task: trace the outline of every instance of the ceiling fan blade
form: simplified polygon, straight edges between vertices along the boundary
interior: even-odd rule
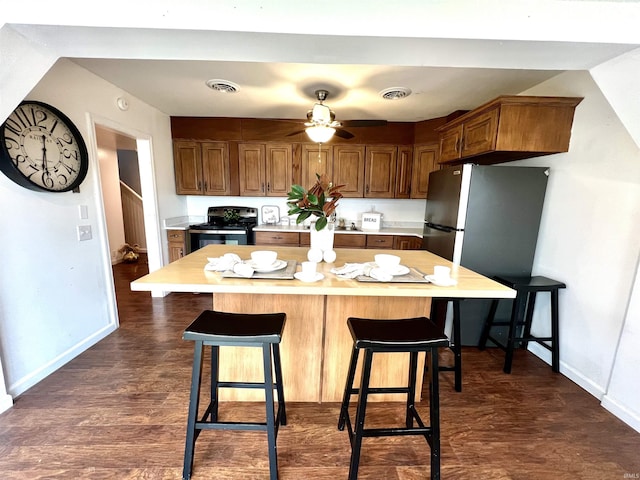
[[[286,135],[287,136],[294,136],[305,132],[305,130],[297,130],[299,131],[295,131]]]
[[[369,127],[382,126],[386,126],[388,122],[385,120],[348,120],[346,121],[341,121],[343,126],[352,127]]]
[[[354,137],[354,135],[349,132],[345,130],[340,129],[336,129],[335,135],[341,138],[346,139],[350,139]]]

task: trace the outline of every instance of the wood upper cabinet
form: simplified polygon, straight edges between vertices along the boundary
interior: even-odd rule
[[[239,174],[240,196],[265,196],[266,192],[266,183],[265,148],[264,144],[238,143],[238,160]]]
[[[240,187],[240,196],[287,196],[291,188],[293,177],[292,148],[292,144],[273,144],[239,143],[238,148],[239,181]]]
[[[273,196],[286,197],[291,189],[291,186],[294,181],[293,170],[293,149],[291,144],[266,144],[265,148],[266,164],[266,179],[267,183],[266,196]]]
[[[228,142],[223,142],[174,141],[174,158],[176,189],[176,194],[197,195],[231,195],[230,168]]]
[[[332,168],[333,162],[333,147],[319,144],[303,144],[301,151],[301,182],[300,184],[303,188],[308,189],[315,184],[317,179],[316,174],[321,174],[325,173],[332,179],[333,172]]]
[[[333,147],[333,167],[332,180],[335,185],[346,185],[340,190],[345,197],[357,197],[362,198],[364,194],[365,172],[365,147],[357,145],[337,145]]]
[[[498,163],[543,155],[568,151],[572,124],[575,108],[583,98],[568,97],[502,96],[457,118],[439,128],[440,136],[440,163],[458,164],[470,158],[474,163],[489,164]]]
[[[365,169],[365,187],[364,198],[394,198],[396,170],[397,150],[395,146],[372,146],[366,148]]]
[[[413,156],[413,150],[411,146],[397,146],[397,153],[394,198],[411,198],[412,186]]]
[[[439,145],[436,141],[428,144],[416,146],[414,150],[411,186],[411,194],[409,198],[426,199],[427,192],[428,188],[429,174],[441,168],[438,162],[439,149]]]

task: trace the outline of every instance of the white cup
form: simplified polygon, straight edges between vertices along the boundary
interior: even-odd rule
[[[316,275],[317,263],[315,262],[310,261],[306,261],[301,263],[301,275],[307,278],[312,278]]]
[[[434,277],[440,280],[444,280],[445,281],[450,279],[450,275],[451,271],[450,267],[444,266],[434,266]]]

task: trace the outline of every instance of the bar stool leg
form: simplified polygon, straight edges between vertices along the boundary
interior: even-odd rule
[[[211,347],[211,395],[210,394],[211,402],[211,421],[218,421],[218,394],[219,372],[219,347],[213,344]]]
[[[277,388],[278,402],[278,410],[280,414],[280,425],[286,425],[287,421],[286,416],[286,412],[283,382],[279,345],[275,343],[273,345],[273,355],[275,372],[275,376]]]
[[[410,355],[409,369],[408,388],[406,403],[406,428],[413,428],[413,412],[415,408],[415,396],[417,373],[417,368],[418,352],[411,352]]]
[[[348,410],[351,394],[353,389],[353,385],[359,352],[355,345],[352,349],[351,358],[344,390],[342,403],[339,417],[338,428],[340,431],[344,430],[345,422],[348,417]]]
[[[559,371],[559,317],[558,298],[559,294],[558,289],[555,289],[550,292],[551,296],[551,316],[552,338],[552,371],[558,373]]]
[[[277,450],[275,428],[275,414],[274,405],[272,367],[271,344],[266,343],[262,345],[263,353],[264,377],[264,383],[266,407],[266,417],[270,475],[270,480],[277,480],[278,476],[277,461]]]
[[[526,312],[525,323],[522,337],[525,339],[521,343],[521,348],[527,349],[529,341],[527,340],[531,335],[531,329],[533,314],[535,306],[536,296],[536,292],[529,292],[527,304],[526,308]]]
[[[462,369],[461,346],[460,317],[460,305],[458,300],[452,300],[453,308],[453,319],[454,359],[455,390],[458,392],[462,392]]]
[[[358,403],[355,422],[355,430],[352,445],[352,450],[348,480],[357,480],[357,476],[359,465],[359,461],[362,442],[367,401],[373,353],[370,349],[365,349],[364,360],[361,382],[359,392]]]
[[[431,435],[430,433],[431,459],[431,480],[440,480],[440,426],[439,403],[439,387],[438,364],[438,349],[433,347],[427,355],[430,359],[429,374],[430,419]]]
[[[499,300],[495,299],[491,303],[489,312],[485,320],[484,326],[479,340],[478,347],[480,350],[484,350],[485,348],[495,316],[497,309]]]
[[[199,431],[197,433],[195,427],[199,406],[200,390],[202,373],[203,355],[202,357],[203,342],[196,340],[194,348],[194,354],[188,415],[183,472],[183,480],[190,480],[193,464],[193,460],[195,444]]]
[[[526,298],[527,297],[526,293],[522,294],[518,292],[513,304],[509,328],[506,350],[505,361],[503,369],[504,373],[511,373],[513,354],[518,323],[521,323],[525,312]]]

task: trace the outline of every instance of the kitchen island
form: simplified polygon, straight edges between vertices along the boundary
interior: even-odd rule
[[[429,315],[431,298],[515,298],[515,291],[478,274],[425,251],[410,251],[347,249],[336,249],[337,257],[335,263],[318,263],[318,270],[325,277],[316,283],[305,283],[295,279],[224,278],[220,273],[203,270],[208,257],[219,257],[225,253],[236,253],[243,259],[249,259],[251,251],[259,249],[255,246],[209,245],[131,283],[132,290],[140,291],[163,290],[169,292],[209,293],[213,295],[212,309],[240,313],[285,312],[287,317],[281,348],[284,379],[285,397],[288,401],[340,402],[352,344],[346,323],[347,317],[380,318],[405,318]],[[391,283],[369,282],[340,278],[330,272],[331,268],[349,263],[372,262],[376,253],[392,253],[401,257],[401,264],[431,274],[435,265],[450,266],[457,286],[440,287],[427,283]],[[259,350],[240,347],[221,348],[221,379],[235,378],[250,381],[261,381],[261,356]],[[407,374],[408,356],[400,354],[381,354],[374,358],[371,385],[386,386],[402,384]],[[274,247],[280,260],[306,261],[307,247]],[[227,400],[262,400],[259,391],[224,390],[220,398]],[[374,400],[389,400],[401,398],[396,395],[376,395]],[[184,318],[184,326],[188,326],[193,318]]]

